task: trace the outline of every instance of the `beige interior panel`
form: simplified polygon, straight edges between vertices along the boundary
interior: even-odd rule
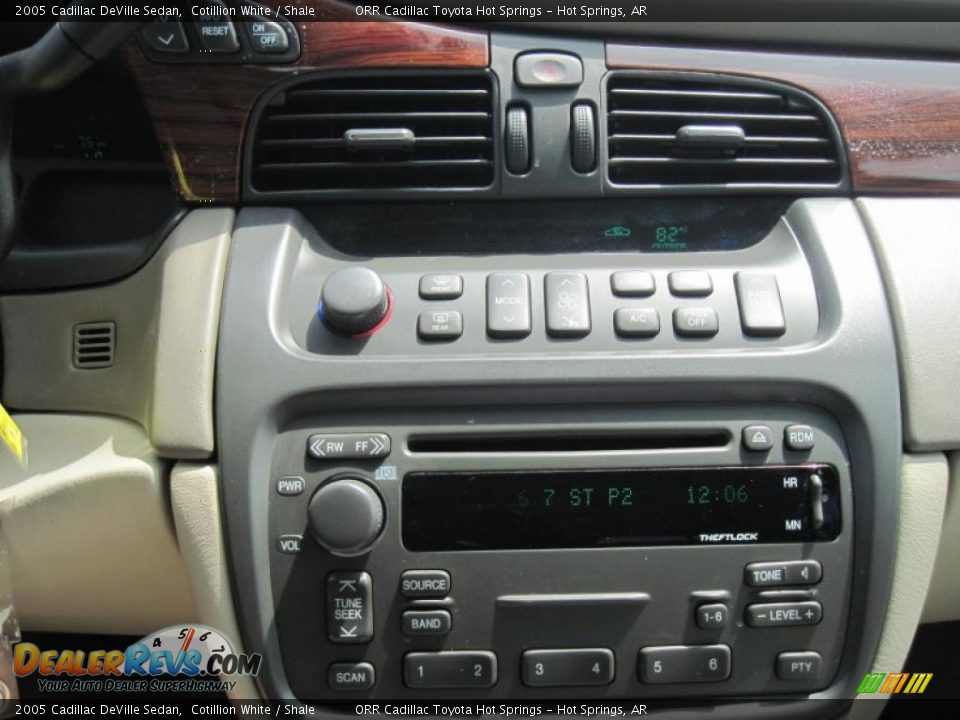
[[[960,224],[960,199],[925,199],[867,198],[856,201],[874,246],[883,276],[896,328],[903,398],[904,440],[907,449],[913,451],[950,450],[960,448],[960,386],[957,382],[957,349],[960,345],[960,323],[956,323],[956,310],[960,305],[960,284],[957,280],[957,270],[960,266],[960,245],[957,241],[956,229]]]
[[[178,463],[171,472],[171,501],[177,536],[184,562],[191,584],[200,622],[224,632],[234,643],[235,649],[241,650],[241,639],[231,593],[220,512],[218,474],[215,466],[189,463]],[[231,676],[229,680],[238,682],[229,696],[235,700],[252,700],[259,697],[254,681],[249,677]]]
[[[20,411],[87,412],[125,417],[146,427],[157,453],[166,457],[192,459],[210,456],[214,448],[213,397],[215,352],[222,288],[234,211],[226,208],[204,208],[189,213],[166,240],[155,256],[137,273],[117,283],[65,292],[0,296],[0,325],[6,350],[3,397],[8,408]],[[113,322],[116,326],[115,360],[111,367],[79,370],[73,366],[73,329],[78,323]]]
[[[949,455],[950,481],[942,530],[932,580],[923,612],[923,622],[939,622],[960,620],[960,453],[953,453]]]
[[[16,606],[22,628],[35,631],[60,631],[140,635],[173,624],[197,620],[186,572],[179,553],[167,502],[163,464],[157,459],[143,430],[131,421],[88,415],[20,414],[15,417],[29,443],[29,466],[20,468],[9,453],[0,452],[0,525],[7,544]]]
[[[873,669],[874,672],[895,672],[902,669],[919,623],[925,599],[932,577],[936,550],[939,542],[948,482],[948,468],[946,459],[941,453],[904,456],[901,474],[900,517],[897,532],[898,541],[890,603]]]

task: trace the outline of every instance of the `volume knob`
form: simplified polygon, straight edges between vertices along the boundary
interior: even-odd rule
[[[389,294],[380,276],[371,269],[363,267],[348,267],[336,271],[328,276],[322,287],[320,313],[325,323],[335,331],[349,335],[358,335],[373,329],[387,316],[390,304]]]
[[[308,517],[311,533],[316,541],[332,554],[343,556],[360,555],[367,551],[380,534],[384,521],[384,507],[379,495],[369,484],[358,479],[348,477],[334,480],[322,486],[311,498],[308,509]]]

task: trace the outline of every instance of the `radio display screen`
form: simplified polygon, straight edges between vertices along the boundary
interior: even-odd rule
[[[700,545],[828,541],[837,537],[842,526],[837,472],[829,465],[498,472],[416,472],[405,475],[402,487],[402,534],[405,547],[413,552],[564,548],[593,548],[664,545]]]

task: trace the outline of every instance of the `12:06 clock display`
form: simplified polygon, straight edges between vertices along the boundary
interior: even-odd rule
[[[435,551],[601,547],[716,543],[728,536],[735,542],[788,542],[831,540],[840,532],[840,496],[836,470],[828,464],[772,467],[656,468],[613,470],[489,472],[422,472],[406,474],[402,487],[402,533],[404,545],[411,551]],[[812,522],[814,500],[823,511],[823,522],[817,526]],[[811,476],[818,479],[816,493],[812,489]]]

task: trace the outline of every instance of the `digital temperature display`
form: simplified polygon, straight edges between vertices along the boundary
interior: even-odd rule
[[[839,535],[841,520],[839,490],[836,469],[828,465],[563,471],[411,473],[404,478],[402,489],[403,544],[411,551],[438,551],[757,543],[827,541]]]

